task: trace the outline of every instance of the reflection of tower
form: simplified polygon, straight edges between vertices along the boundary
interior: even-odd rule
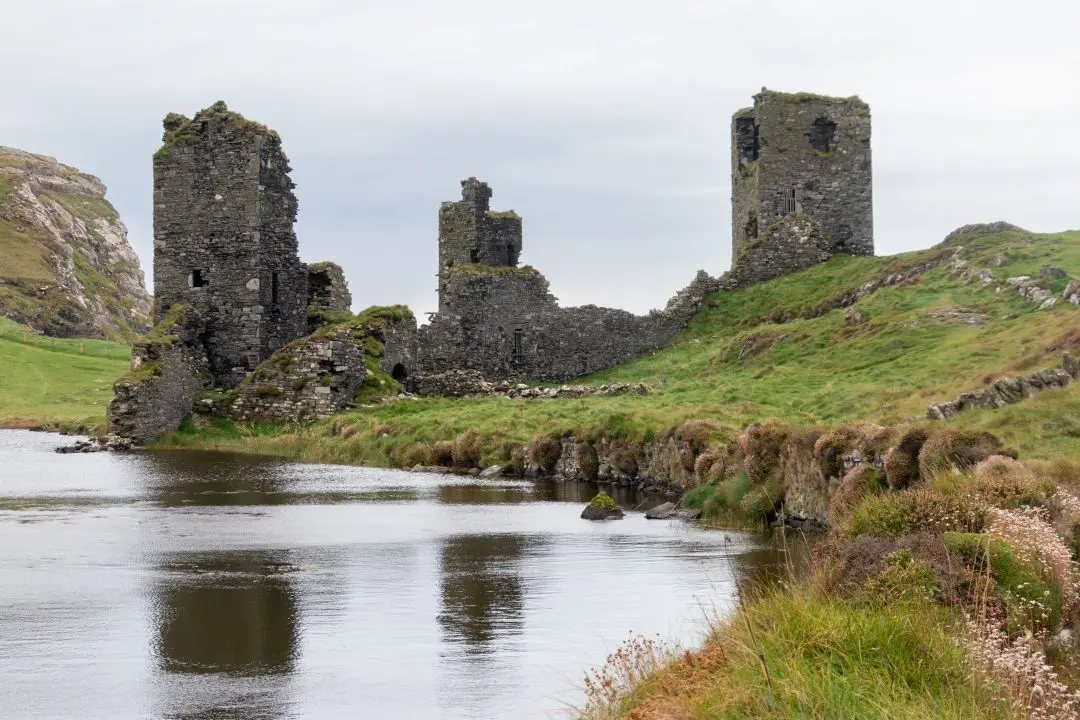
[[[171,559],[164,568],[167,583],[158,593],[158,653],[164,669],[175,672],[198,673],[279,673],[292,671],[297,652],[297,603],[295,591],[281,573],[287,567],[263,551],[243,552],[199,554],[189,559],[182,556]]]
[[[483,654],[492,651],[491,644],[504,637],[520,635],[523,631],[524,587],[518,570],[531,539],[518,535],[474,535],[449,538],[442,547],[441,610],[438,620],[449,642],[461,645],[465,654]]]

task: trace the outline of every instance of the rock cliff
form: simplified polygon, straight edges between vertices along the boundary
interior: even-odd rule
[[[94,337],[127,340],[148,330],[151,305],[138,259],[127,239],[127,230],[112,205],[105,199],[106,187],[99,179],[58,162],[53,158],[0,146],[0,314],[56,337]]]

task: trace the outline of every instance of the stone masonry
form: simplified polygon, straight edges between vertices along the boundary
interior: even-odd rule
[[[516,266],[521,247],[521,219],[514,213],[493,213],[487,205],[492,193],[487,184],[471,178],[462,182],[462,201],[444,203],[440,210],[440,275],[439,312],[418,332],[417,371],[427,376],[455,370],[476,370],[488,380],[526,379],[559,381],[594,372],[628,360],[666,344],[689,321],[709,293],[717,289],[716,281],[702,271],[690,286],[670,302],[665,310],[638,317],[625,311],[594,306],[560,308],[544,276],[531,267]]]
[[[307,332],[307,268],[299,261],[293,225],[298,211],[288,165],[278,134],[229,110],[222,102],[196,113],[191,119],[173,113],[164,119],[163,147],[154,155],[154,281],[158,320],[175,304],[185,304],[205,318],[206,331],[203,339],[216,387],[233,387],[276,349]]]
[[[733,117],[731,132],[732,174],[732,276],[741,284],[766,280],[803,269],[836,254],[873,255],[873,240],[870,117],[869,107],[858,98],[835,98],[805,93],[789,94],[764,89],[754,97],[754,106],[737,111]],[[817,225],[816,233],[807,229],[808,222]]]
[[[344,272],[339,264],[331,262],[313,263],[308,269],[308,299],[309,311],[313,309],[332,312],[350,311],[352,304],[352,297],[344,276]]]

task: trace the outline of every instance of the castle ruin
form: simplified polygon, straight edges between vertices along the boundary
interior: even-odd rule
[[[837,254],[873,255],[872,186],[870,136],[871,123],[868,105],[856,97],[836,98],[806,93],[791,94],[763,89],[754,98],[754,105],[735,112],[731,127],[732,202],[732,280],[738,285],[763,281],[808,268]]]
[[[411,312],[404,307],[372,308],[355,317],[348,311],[352,301],[341,268],[333,263],[301,264],[293,225],[298,211],[289,165],[277,134],[218,103],[189,118],[171,114],[164,121],[163,147],[154,155],[154,272],[158,327],[132,350],[132,373],[118,381],[108,413],[110,431],[142,441],[177,428],[193,408],[236,419],[307,420],[346,408],[377,369],[405,387],[455,395],[477,378],[489,381],[564,381],[622,363],[663,346],[683,330],[711,294],[802,270],[838,254],[873,255],[869,109],[858,99],[763,91],[732,119],[732,268],[718,279],[702,271],[661,310],[642,316],[594,305],[561,308],[541,272],[519,263],[523,239],[523,221],[515,211],[491,211],[492,188],[474,177],[461,181],[461,200],[442,203],[438,216],[438,311],[419,329]]]

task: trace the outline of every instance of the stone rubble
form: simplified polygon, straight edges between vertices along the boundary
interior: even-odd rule
[[[944,420],[966,410],[976,408],[998,408],[1018,402],[1042,390],[1066,387],[1080,377],[1080,360],[1075,359],[1068,353],[1064,353],[1062,361],[1062,368],[1058,369],[1043,369],[1024,377],[1004,378],[998,379],[985,388],[962,393],[956,400],[939,403],[933,403],[928,406],[926,417],[935,420]]]
[[[54,451],[62,454],[75,453],[90,453],[110,451],[122,452],[131,451],[135,446],[134,441],[128,438],[110,434],[103,436],[99,436],[77,441],[72,445],[57,447]]]

